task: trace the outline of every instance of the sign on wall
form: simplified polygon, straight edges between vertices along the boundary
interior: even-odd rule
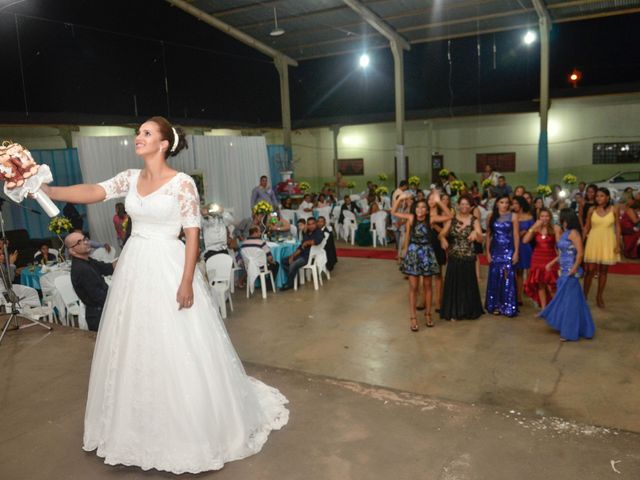
[[[476,172],[480,173],[484,172],[484,169],[487,164],[491,165],[494,171],[503,172],[515,172],[516,168],[516,152],[508,152],[506,153],[480,153],[476,154]]]
[[[364,159],[361,158],[357,159],[337,159],[337,166],[338,172],[345,176],[364,175]]]

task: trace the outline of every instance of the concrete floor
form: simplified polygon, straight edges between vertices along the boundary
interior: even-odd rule
[[[409,331],[405,284],[393,261],[341,258],[331,281],[317,292],[308,284],[297,292],[282,292],[262,300],[258,294],[247,300],[242,291],[234,295],[234,310],[226,324],[249,373],[280,389],[290,399],[291,421],[282,431],[274,432],[261,454],[196,477],[227,479],[462,479],[567,479],[640,478],[640,323],[636,317],[640,302],[637,277],[611,276],[606,297],[608,310],[593,310],[598,335],[592,340],[565,344],[537,318],[531,305],[516,319],[487,316],[473,322],[439,323],[414,335]],[[0,479],[34,479],[171,478],[169,474],[106,466],[93,454],[81,451],[82,425],[87,382],[95,336],[91,333],[59,327],[51,334],[33,328],[9,334],[0,346]]]

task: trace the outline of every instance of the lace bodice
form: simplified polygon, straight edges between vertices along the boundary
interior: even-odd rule
[[[455,216],[452,220],[449,236],[451,241],[450,246],[449,255],[461,258],[474,258],[475,254],[473,242],[469,241],[468,238],[474,230],[474,226],[476,218],[472,216],[469,225],[463,226]]]
[[[200,228],[201,221],[198,192],[193,179],[186,174],[180,172],[159,188],[146,196],[141,196],[137,190],[137,185],[140,169],[131,169],[121,172],[109,180],[99,183],[106,193],[105,201],[115,198],[125,197],[125,208],[132,220],[132,235],[137,235],[151,237],[169,237],[176,238],[179,234],[181,228]]]

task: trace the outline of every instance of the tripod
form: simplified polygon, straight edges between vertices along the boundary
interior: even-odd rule
[[[0,265],[0,269],[4,269],[4,272],[0,272],[5,290],[3,294],[7,303],[6,304],[10,309],[10,314],[4,325],[0,334],[0,344],[4,336],[7,331],[12,324],[14,325],[13,329],[18,330],[34,326],[39,326],[50,331],[53,328],[40,321],[21,315],[19,309],[21,300],[14,291],[13,287],[8,250],[4,227],[4,220],[0,204],[0,229],[2,236],[3,242],[4,264]],[[27,324],[20,324],[20,319],[26,320]]]

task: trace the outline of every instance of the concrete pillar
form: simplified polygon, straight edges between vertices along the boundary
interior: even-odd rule
[[[291,122],[290,99],[288,68],[288,64],[284,56],[279,55],[275,57],[274,62],[279,74],[280,85],[281,111],[283,135],[283,142],[286,148],[291,152]]]
[[[548,184],[549,157],[548,150],[548,112],[550,104],[549,99],[549,70],[550,54],[549,35],[551,26],[549,17],[546,15],[540,15],[539,20],[540,52],[540,128],[538,152],[538,184]]]
[[[404,87],[403,48],[397,41],[391,41],[390,44],[394,60],[395,105],[396,135],[396,185],[401,180],[405,178],[407,174],[405,167],[405,144],[404,132],[405,110]]]

